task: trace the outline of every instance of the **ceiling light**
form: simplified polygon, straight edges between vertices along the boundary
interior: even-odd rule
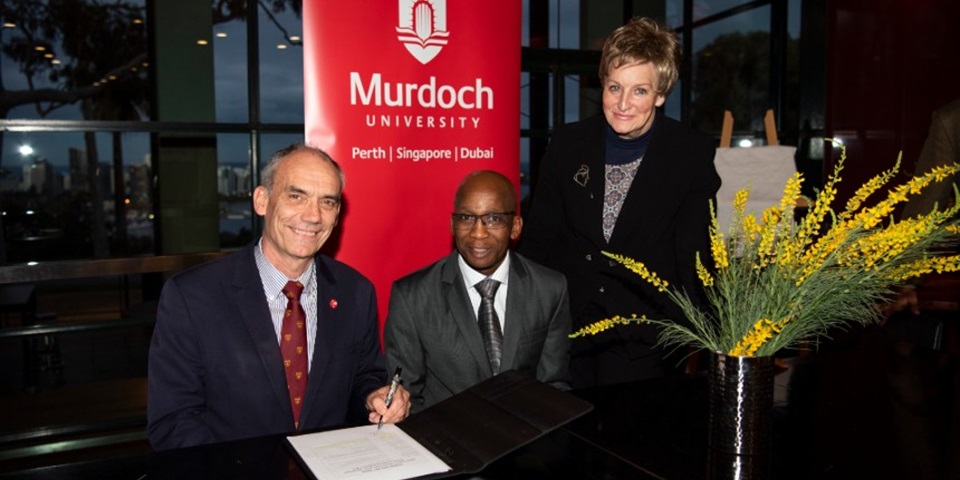
[[[277,47],[277,49],[282,50],[287,48],[287,45],[283,44],[278,44]]]
[[[197,40],[197,45],[207,45],[208,43],[208,41],[204,39]]]
[[[296,42],[301,40],[301,37],[299,36],[292,36],[291,35],[290,40]]]
[[[229,35],[227,33],[223,32],[219,32],[215,35],[219,38],[225,38]]]

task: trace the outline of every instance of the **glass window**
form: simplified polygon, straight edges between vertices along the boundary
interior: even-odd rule
[[[240,247],[247,244],[252,240],[255,227],[253,217],[251,199],[253,180],[252,176],[249,134],[218,134],[217,139],[217,149],[218,161],[217,184],[219,203],[220,245],[221,249]]]
[[[681,120],[681,100],[683,97],[683,84],[682,80],[678,79],[673,90],[669,95],[666,100],[663,107],[664,113],[669,117],[677,120]]]
[[[263,134],[261,138],[260,153],[260,171],[265,167],[271,155],[283,148],[295,143],[302,143],[305,141],[303,133],[297,134]],[[334,158],[335,162],[340,160]],[[259,180],[259,175],[257,179],[257,183]]]
[[[12,108],[4,114],[4,118],[16,119],[89,120],[140,120],[149,117],[149,93],[145,9],[143,0],[123,0],[115,2],[24,2],[22,8],[4,8],[2,31],[2,70],[5,100],[13,102]]]
[[[233,122],[242,123],[248,121],[249,104],[248,100],[247,25],[243,17],[219,20],[215,19],[213,27],[216,115],[216,121],[221,122]]]
[[[665,0],[665,7],[666,11],[665,18],[665,24],[671,28],[677,28],[683,25],[684,4],[684,0]]]
[[[155,226],[154,215],[156,209],[153,183],[154,171],[150,148],[150,134],[142,132],[113,132],[98,134],[98,143],[110,145],[114,155],[101,155],[102,159],[112,158],[114,216],[112,236],[111,256],[148,255],[154,253]],[[122,189],[116,185],[122,181]],[[118,150],[122,158],[116,157]],[[117,194],[119,190],[123,192],[122,196]],[[108,198],[105,205],[111,205]],[[110,221],[108,217],[107,222],[109,227]],[[111,152],[107,149],[104,154]]]
[[[302,24],[299,14],[285,5],[274,7],[264,7],[265,2],[259,2],[262,8],[259,9],[259,38],[261,121],[268,123],[304,123],[304,114]]]
[[[763,117],[766,109],[771,108],[775,99],[770,97],[770,9],[769,4],[692,30],[693,56],[692,61],[693,81],[691,97],[693,127],[707,133],[720,134],[724,111],[729,110],[733,113],[735,131],[751,130],[755,132],[763,132]]]
[[[581,98],[580,75],[564,75],[564,97],[563,102],[565,106],[564,113],[564,119],[565,123],[577,121],[581,119],[580,112],[581,108]]]
[[[520,86],[521,84],[520,99],[520,129],[530,129],[530,73],[525,71],[521,73],[521,79]]]
[[[746,3],[748,3],[752,0],[695,0],[693,3],[693,21],[695,21],[711,16]]]
[[[801,0],[789,0],[788,7],[788,34],[791,39],[799,39],[801,32],[800,25],[801,27],[802,5]]]
[[[550,17],[549,21],[550,29],[550,48],[572,49],[576,49],[580,48],[580,0],[556,0],[550,2]]]
[[[4,139],[3,168],[0,172],[0,207],[2,211],[2,230],[6,260],[11,263],[64,259],[99,258],[152,253],[154,236],[154,200],[152,184],[152,166],[149,151],[149,135],[145,133],[43,132],[7,132]]]
[[[521,47],[529,47],[530,45],[529,41],[530,33],[529,24],[530,26],[530,14],[529,1],[525,0],[522,2],[521,33]]]
[[[521,207],[521,211],[523,211],[529,206],[524,203],[530,192],[530,186],[529,182],[531,173],[530,170],[531,166],[530,161],[530,140],[527,136],[520,139],[520,190],[519,195],[522,203]]]
[[[777,112],[778,124],[781,143],[797,145],[798,140],[793,139],[793,135],[797,134],[802,127],[799,123],[800,113],[800,101],[801,97],[799,68],[800,58],[799,44],[800,42],[801,0],[790,0],[788,4],[787,30],[785,52],[784,89],[781,93],[781,99],[782,111]]]

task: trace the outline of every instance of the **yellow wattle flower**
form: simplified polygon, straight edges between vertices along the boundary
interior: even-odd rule
[[[734,220],[743,218],[745,212],[746,204],[749,198],[749,189],[739,189],[735,194],[733,202],[733,216]]]
[[[814,237],[820,232],[822,224],[828,213],[832,212],[831,205],[837,194],[836,184],[840,181],[840,173],[846,158],[846,151],[842,148],[841,155],[832,173],[828,178],[822,189],[818,192],[812,208],[803,219],[790,248],[778,259],[781,266],[810,266],[807,262],[815,258],[819,259],[818,254],[809,252],[808,248],[814,241]],[[804,268],[808,273],[801,275],[796,284],[801,285],[805,277],[809,275],[810,268]]]
[[[837,224],[821,237],[807,250],[802,255],[799,262],[799,274],[794,284],[799,287],[812,275],[826,266],[828,261],[847,240],[852,234],[855,226],[852,221]]]
[[[886,278],[894,282],[901,282],[915,278],[930,273],[941,273],[956,272],[960,271],[960,255],[952,255],[950,256],[943,256],[926,258],[914,261],[898,267],[889,272]]]
[[[797,172],[788,180],[784,188],[784,193],[780,201],[780,212],[792,212],[798,201],[801,196],[802,174]]]
[[[768,265],[770,260],[771,255],[775,253],[773,250],[774,242],[778,233],[778,229],[783,213],[777,206],[766,208],[762,215],[763,226],[760,235],[760,241],[757,250],[758,261],[756,267],[761,269]]]
[[[755,323],[750,331],[739,341],[735,347],[728,352],[729,355],[750,357],[754,356],[761,347],[776,334],[781,332],[788,319],[786,318],[778,322],[773,322],[767,318],[762,318]]]
[[[659,277],[653,272],[646,268],[644,264],[633,259],[625,256],[603,251],[601,253],[606,256],[613,259],[635,273],[662,292],[669,286],[669,283]]]
[[[865,269],[877,269],[881,266],[893,260],[912,245],[931,233],[936,226],[936,216],[929,216],[916,219],[911,219],[889,225],[885,228],[873,232],[860,238],[838,251],[837,261],[838,265],[848,265]]]
[[[749,243],[754,242],[761,233],[762,229],[761,225],[758,223],[754,215],[750,214],[743,217],[742,220],[742,232],[744,240]]]
[[[745,212],[749,192],[745,188],[734,196],[734,218],[727,232],[720,231],[714,205],[710,203],[711,222],[708,234],[711,252],[697,252],[694,267],[708,305],[703,309],[694,293],[683,288],[668,290],[665,296],[679,307],[687,323],[641,317],[610,317],[580,329],[570,337],[592,335],[628,323],[649,323],[659,328],[659,342],[669,346],[689,345],[739,356],[769,355],[803,340],[818,341],[830,329],[856,323],[865,325],[878,319],[877,299],[901,282],[924,274],[960,271],[960,255],[945,249],[960,242],[960,192],[954,187],[955,206],[900,221],[894,218],[895,207],[930,184],[957,173],[960,164],[940,167],[895,187],[886,186],[896,174],[897,167],[880,173],[859,187],[839,215],[833,208],[845,153],[842,146],[840,160],[802,219],[796,219],[792,211],[800,196],[802,176],[796,175],[787,182],[779,203],[763,211],[761,216]],[[642,263],[621,255],[604,252],[663,292],[668,285]],[[872,206],[866,206],[879,191],[887,195]],[[716,269],[707,268],[712,259]]]
[[[696,271],[699,279],[704,287],[710,287],[714,285],[714,278],[703,264],[700,258],[699,252],[697,252],[696,257]]]
[[[871,195],[889,182],[899,170],[900,163],[902,158],[902,151],[898,156],[896,163],[892,168],[883,172],[872,178],[862,185],[848,201],[841,218],[846,218],[850,212],[854,212],[858,210],[866,199]]]
[[[586,326],[568,335],[569,338],[574,338],[597,334],[610,329],[618,325],[626,325],[630,323],[642,323],[647,321],[646,316],[638,316],[634,314],[630,317],[623,317],[618,315],[605,319],[596,322]]]
[[[937,167],[918,177],[913,177],[905,183],[896,187],[888,192],[888,197],[873,207],[862,209],[853,220],[867,229],[871,229],[892,213],[897,205],[904,202],[908,199],[908,194],[917,194],[932,183],[942,181],[960,170],[960,164],[954,164]]]
[[[727,254],[727,250],[723,235],[718,229],[712,227],[711,230],[710,242],[711,254],[714,261],[715,267],[718,271],[729,267],[729,260]]]

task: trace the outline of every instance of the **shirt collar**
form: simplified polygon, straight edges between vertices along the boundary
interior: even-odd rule
[[[262,249],[262,236],[254,250],[257,267],[259,271],[265,294],[272,299],[278,295],[282,294],[282,290],[288,281],[293,280],[300,281],[304,286],[303,295],[310,295],[314,293],[316,289],[316,267],[315,262],[310,262],[308,269],[296,279],[290,279],[270,263],[265,256]]]
[[[466,285],[469,289],[487,277],[487,276],[475,270],[466,263],[462,256],[458,254],[458,264]],[[501,283],[501,285],[506,285],[509,275],[511,255],[508,253],[500,265],[489,277]]]

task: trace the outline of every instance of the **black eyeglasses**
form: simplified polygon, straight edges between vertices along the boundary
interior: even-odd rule
[[[508,221],[507,217],[515,215],[513,210],[508,212],[493,212],[480,215],[476,215],[456,213],[452,214],[452,221],[455,228],[465,230],[473,228],[477,220],[480,219],[484,227],[488,229],[500,229],[505,227]]]

